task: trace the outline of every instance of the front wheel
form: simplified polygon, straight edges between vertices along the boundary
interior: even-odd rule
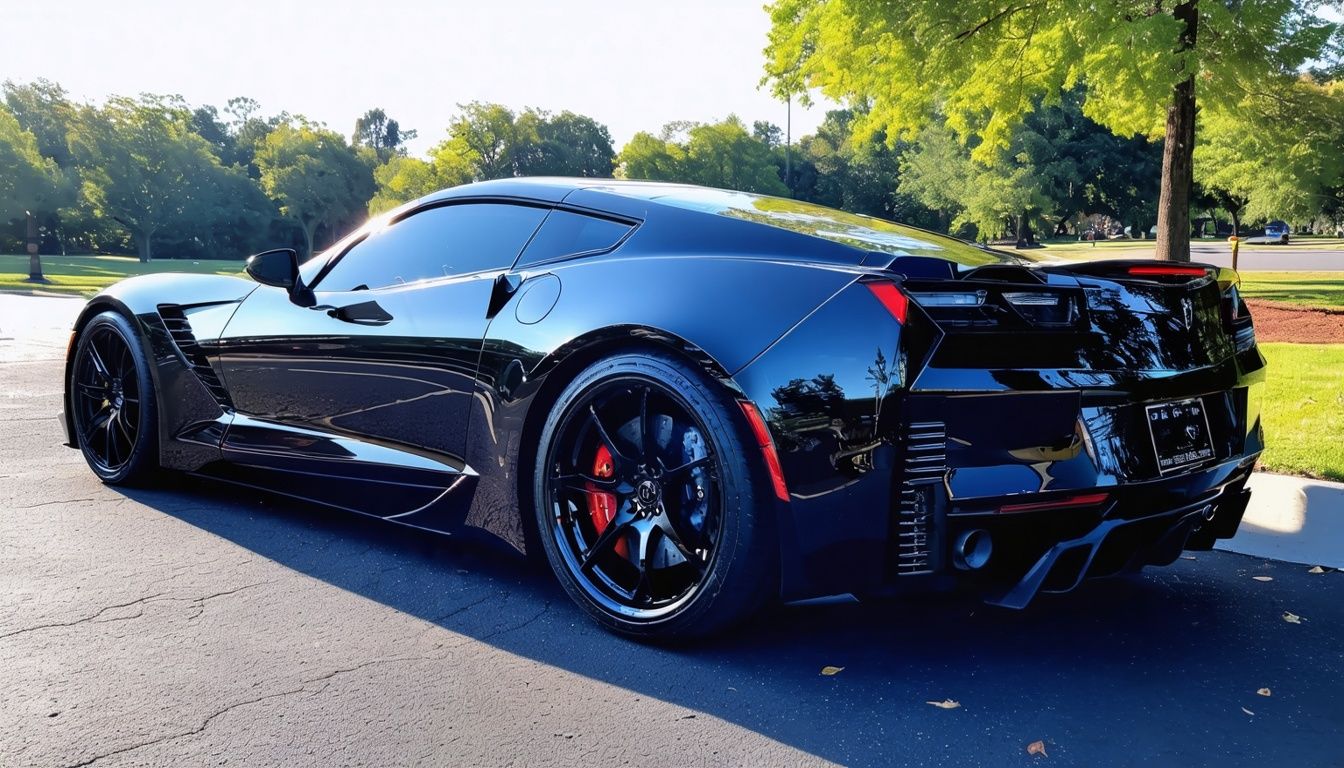
[[[148,362],[132,325],[119,313],[108,311],[95,316],[82,329],[75,347],[68,385],[68,396],[78,445],[92,470],[107,484],[133,484],[145,482],[158,471],[156,398]]]
[[[701,372],[677,359],[652,354],[624,354],[600,361],[580,373],[560,395],[544,427],[533,479],[539,535],[551,566],[570,596],[602,625],[621,634],[645,639],[669,639],[710,634],[740,619],[759,606],[773,584],[772,549],[767,532],[771,514],[758,503],[750,454],[742,441],[739,406]]]

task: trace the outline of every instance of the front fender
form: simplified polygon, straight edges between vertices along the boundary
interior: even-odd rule
[[[192,350],[188,338],[206,345],[218,336],[240,302],[257,287],[252,281],[229,275],[160,273],[130,278],[111,285],[93,297],[78,316],[72,329],[72,343],[66,361],[64,406],[67,434],[74,436],[69,385],[74,339],[89,319],[104,311],[115,311],[127,317],[138,331],[142,347],[150,366],[159,418],[159,452],[162,467],[192,470],[220,457],[211,427],[226,415],[218,395],[201,378],[201,366],[210,367],[202,346]],[[176,327],[170,331],[164,313],[176,318]]]

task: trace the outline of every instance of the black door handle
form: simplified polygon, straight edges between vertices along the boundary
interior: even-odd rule
[[[311,308],[326,311],[328,316],[343,321],[362,325],[381,326],[390,323],[394,318],[388,313],[375,301],[367,301],[340,307],[329,305],[319,305]]]

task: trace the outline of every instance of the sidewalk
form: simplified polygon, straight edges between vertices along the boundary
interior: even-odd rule
[[[1215,545],[1217,549],[1276,560],[1344,569],[1344,483],[1340,483],[1259,472],[1249,480],[1252,496],[1238,533],[1233,539],[1220,541]]]

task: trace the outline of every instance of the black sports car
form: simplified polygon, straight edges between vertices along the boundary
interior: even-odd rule
[[[1248,500],[1245,482],[1263,445],[1259,413],[1264,364],[1232,270],[1140,260],[1045,264],[893,223],[788,200],[690,186],[605,180],[517,179],[474,184],[438,192],[380,217],[304,264],[288,249],[253,256],[243,277],[164,274],[126,279],[91,300],[74,327],[67,364],[66,432],[105,483],[142,482],[164,468],[198,473],[437,531],[484,530],[523,551],[543,550],[569,595],[604,626],[637,637],[687,636],[720,629],[766,600],[971,585],[996,604],[1022,608],[1040,592],[1072,590],[1084,578],[1166,563],[1235,533]]]

